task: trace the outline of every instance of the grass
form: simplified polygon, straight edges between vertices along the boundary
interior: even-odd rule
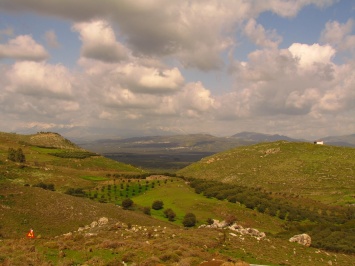
[[[164,203],[164,210],[151,210],[152,217],[162,220],[167,220],[162,212],[166,209],[171,208],[177,215],[174,223],[181,226],[183,218],[186,213],[191,212],[195,214],[198,221],[198,225],[205,224],[208,218],[223,220],[227,218],[230,215],[234,215],[243,226],[250,227],[254,226],[268,232],[276,233],[282,231],[281,227],[284,222],[277,219],[272,219],[267,215],[256,213],[248,209],[241,205],[218,200],[213,198],[207,198],[202,195],[198,194],[183,181],[178,179],[161,186],[156,186],[156,188],[139,195],[132,198],[135,203],[141,206],[147,206],[151,207],[153,202],[156,200],[162,200]]]
[[[355,203],[354,191],[355,185],[355,165],[354,161],[355,155],[355,149],[342,147],[315,145],[307,143],[292,143],[282,141],[271,143],[265,143],[244,147],[240,147],[208,157],[177,172],[177,174],[191,177],[222,181],[222,182],[255,187],[261,187],[264,189],[275,192],[301,195],[313,199],[329,204],[340,205],[349,204],[349,198],[351,205]]]

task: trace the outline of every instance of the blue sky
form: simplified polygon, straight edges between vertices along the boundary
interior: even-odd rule
[[[270,1],[252,0],[208,0],[204,1],[166,0],[109,0],[105,1],[85,0],[0,0],[0,67],[3,77],[0,81],[0,131],[30,133],[38,131],[56,131],[70,138],[92,138],[191,133],[208,133],[220,136],[229,136],[242,131],[252,131],[310,139],[333,135],[347,135],[355,132],[355,10],[355,2],[350,0]]]

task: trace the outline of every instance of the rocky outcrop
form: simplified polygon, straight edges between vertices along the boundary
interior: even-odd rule
[[[236,232],[242,235],[249,235],[259,239],[263,238],[267,235],[263,232],[260,232],[260,231],[254,228],[245,228],[242,226],[235,223],[234,223],[231,225],[230,225],[225,221],[213,220],[213,223],[209,225],[202,225],[198,228],[207,228],[224,229],[228,229],[232,231]],[[232,232],[230,235],[234,236],[234,234]]]
[[[309,247],[311,244],[311,237],[307,234],[299,234],[294,236],[289,239],[290,242],[295,242],[302,245]]]

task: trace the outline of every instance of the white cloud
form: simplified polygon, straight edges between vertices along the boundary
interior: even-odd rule
[[[205,117],[209,111],[213,111],[215,100],[211,95],[211,92],[205,88],[203,86],[201,82],[195,83],[190,83],[186,85],[181,93],[177,95],[177,102],[180,106],[180,111],[185,112],[189,116],[201,116],[202,113]]]
[[[159,69],[148,67],[141,66],[133,64],[129,64],[115,70],[116,74],[121,76],[121,80],[124,86],[127,86],[131,91],[143,93],[169,93],[180,89],[184,82],[184,78],[182,76],[180,72],[177,68],[167,69]]]
[[[15,63],[7,72],[6,75],[9,82],[7,89],[9,91],[25,95],[31,95],[37,97],[44,97],[68,99],[72,97],[73,88],[71,82],[71,77],[67,69],[61,65],[51,65],[41,62],[42,63],[24,61]]]
[[[244,31],[245,35],[258,46],[272,48],[277,48],[282,39],[274,30],[270,31],[266,31],[262,25],[258,24],[257,23],[255,19],[250,19],[245,26]]]
[[[106,21],[100,20],[96,20],[86,23],[77,23],[73,26],[73,30],[78,31],[83,44],[81,51],[82,56],[93,59],[100,60],[106,62],[117,62],[126,59],[128,56],[128,50],[120,43],[116,39],[115,33],[111,27]]]
[[[111,23],[117,25],[125,41],[125,45],[138,56],[142,55],[149,56],[158,56],[173,57],[180,61],[186,68],[195,68],[205,71],[220,69],[224,65],[220,54],[227,50],[234,48],[235,42],[231,35],[235,36],[239,26],[246,20],[255,18],[263,12],[270,11],[284,17],[293,17],[305,6],[313,4],[320,8],[328,6],[335,0],[306,0],[291,1],[277,0],[269,1],[259,0],[255,1],[237,0],[233,1],[227,0],[218,1],[214,0],[197,1],[179,0],[164,1],[160,0],[149,1],[143,0],[129,1],[131,0],[113,1],[81,0],[72,1],[68,0],[55,1],[25,0],[2,0],[0,4],[1,9],[15,11],[27,11],[64,17],[80,23],[73,27],[80,32],[84,43],[82,52],[84,56],[107,61],[118,61],[125,55],[119,43],[114,41],[115,37],[108,25],[102,22],[98,22],[97,18],[109,18]],[[269,45],[274,45],[263,37],[259,42]],[[86,22],[96,19],[96,24]],[[109,48],[113,52],[108,52],[104,47]]]
[[[328,45],[324,46],[316,45],[294,44],[288,49],[280,50],[261,50],[250,53],[248,62],[236,62],[234,67],[236,82],[236,91],[220,98],[221,105],[220,112],[221,117],[249,117],[273,115],[314,115],[321,116],[325,113],[332,113],[353,109],[354,105],[349,103],[354,101],[355,97],[350,84],[354,84],[354,75],[350,69],[350,65],[338,66],[331,61],[335,52],[333,48]]]
[[[326,0],[274,0],[270,1],[258,0],[211,0],[199,1],[177,0],[166,1],[162,0],[111,1],[81,0],[42,1],[38,0],[1,0],[0,10],[23,11],[69,19],[75,32],[82,42],[78,68],[68,69],[64,66],[47,63],[23,62],[8,63],[8,67],[0,64],[4,79],[0,79],[0,110],[12,128],[16,128],[17,119],[23,124],[37,127],[60,128],[66,125],[77,125],[91,127],[111,128],[115,134],[126,135],[136,131],[140,135],[164,132],[208,132],[216,134],[231,134],[244,130],[301,135],[323,134],[330,120],[348,130],[354,130],[355,93],[354,60],[351,56],[341,66],[335,56],[342,52],[353,49],[353,19],[344,23],[328,22],[321,38],[322,44],[293,43],[288,49],[278,49],[282,38],[276,31],[258,23],[258,16],[263,12],[271,12],[279,16],[290,18],[296,16],[303,7],[312,4],[320,8],[325,7],[336,1]],[[0,57],[25,60],[45,60],[49,55],[29,34],[17,37],[0,47]],[[260,49],[252,52],[241,63],[232,58],[244,49],[239,43],[241,34],[248,37]],[[224,87],[224,80],[219,84],[213,84],[213,92],[209,89],[211,76],[228,76],[224,71],[231,61],[232,87]],[[51,48],[59,45],[54,29],[44,33],[47,43]],[[67,49],[65,40],[61,38],[61,53]],[[9,30],[0,32],[4,38],[12,38],[4,35],[14,33]],[[208,71],[210,75],[205,83],[201,78],[206,76]],[[0,121],[1,128],[8,127],[4,121]]]
[[[48,58],[48,54],[44,48],[44,47],[34,41],[31,36],[27,35],[20,35],[15,38],[10,40],[7,44],[0,44],[0,58],[9,58],[23,60],[41,61]]]
[[[324,42],[334,46],[341,51],[350,51],[354,53],[355,53],[355,34],[351,34],[353,30],[354,26],[354,21],[353,19],[349,19],[346,23],[342,24],[337,21],[330,21],[326,23],[325,28],[322,33],[321,36],[321,40]]]
[[[307,44],[293,43],[288,49],[292,54],[295,59],[296,57],[299,61],[300,66],[303,68],[309,68],[318,63],[324,64],[328,64],[331,63],[331,60],[334,56],[336,52],[334,48],[333,49],[330,45],[326,45],[322,46],[318,44],[308,45]]]

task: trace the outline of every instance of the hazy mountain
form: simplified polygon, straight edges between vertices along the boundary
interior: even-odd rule
[[[142,153],[153,152],[216,152],[225,150],[234,147],[249,144],[241,139],[222,137],[218,137],[207,134],[191,134],[189,135],[157,136],[153,136],[137,137],[121,139],[102,139],[90,142],[78,143],[81,146],[89,150],[101,153],[126,152],[137,152]]]
[[[352,135],[334,136],[329,136],[321,139],[325,142],[325,144],[339,146],[344,146],[355,147],[355,134],[350,134]]]
[[[241,132],[232,136],[232,138],[236,138],[245,141],[247,141],[255,143],[262,142],[271,142],[275,141],[284,140],[292,142],[296,141],[303,141],[305,140],[295,139],[291,138],[286,136],[277,134],[271,135],[272,134],[267,134],[252,132]]]

